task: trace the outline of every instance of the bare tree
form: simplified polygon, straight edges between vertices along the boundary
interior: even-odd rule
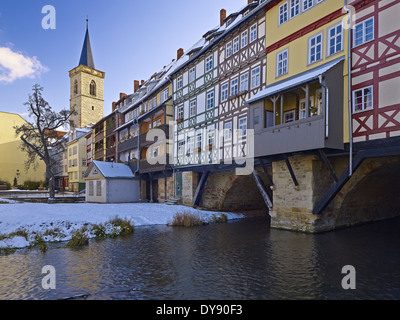
[[[28,108],[29,116],[33,118],[32,122],[27,122],[19,126],[15,126],[16,135],[21,137],[22,142],[21,149],[27,153],[27,158],[25,165],[27,170],[32,166],[36,167],[38,158],[44,162],[46,167],[46,175],[48,179],[49,197],[49,203],[53,203],[55,195],[55,171],[57,163],[52,157],[51,151],[59,145],[62,141],[56,131],[61,127],[70,125],[71,116],[77,113],[73,110],[68,110],[64,109],[59,112],[53,111],[48,102],[43,99],[42,94],[43,88],[36,83],[32,88],[33,93],[25,104]]]

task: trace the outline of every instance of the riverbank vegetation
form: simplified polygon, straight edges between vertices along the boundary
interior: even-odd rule
[[[177,212],[174,216],[171,222],[168,223],[169,226],[178,226],[191,227],[203,225],[211,223],[218,223],[227,222],[228,220],[227,215],[223,213],[219,215],[213,214],[209,217],[206,218],[198,214],[193,213],[188,211],[185,211],[181,212]]]

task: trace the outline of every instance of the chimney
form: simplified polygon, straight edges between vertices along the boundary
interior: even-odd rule
[[[177,60],[178,60],[183,56],[184,52],[185,51],[181,48],[180,47],[177,51]]]
[[[141,80],[141,85],[143,85],[145,81],[143,80]]]
[[[220,24],[221,28],[223,26],[225,22],[224,21],[226,17],[226,11],[225,9],[221,9],[220,12]]]
[[[139,87],[139,81],[138,80],[134,80],[134,92],[135,94],[138,89]]]
[[[116,108],[116,102],[112,102],[112,112],[114,112]]]
[[[250,4],[255,1],[253,0],[248,0],[248,4]]]
[[[124,93],[120,93],[119,98],[120,100],[127,95]]]

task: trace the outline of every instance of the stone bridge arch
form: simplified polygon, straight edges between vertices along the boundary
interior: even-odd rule
[[[400,159],[397,157],[377,158],[366,159],[342,189],[336,196],[331,206],[326,209],[322,216],[326,219],[334,219],[334,223],[335,227],[345,227],[366,222],[375,221],[394,217],[400,215]]]
[[[254,180],[253,175],[236,175],[235,170],[219,172],[214,172],[209,175],[208,179],[203,191],[201,199],[200,206],[209,209],[225,211],[242,211],[261,210],[267,213],[268,209]]]

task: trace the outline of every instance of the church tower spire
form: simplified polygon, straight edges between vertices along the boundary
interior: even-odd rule
[[[88,24],[88,20],[86,20],[86,32],[83,46],[79,63],[80,64],[69,72],[70,82],[70,109],[76,112],[71,118],[70,127],[72,128],[82,128],[96,123],[103,118],[104,112],[104,83],[105,73],[96,69],[95,68],[89,35]]]
[[[88,19],[86,19],[86,33],[82,50],[79,65],[83,65],[93,69],[95,69],[94,61],[91,47],[89,34],[88,25]]]

